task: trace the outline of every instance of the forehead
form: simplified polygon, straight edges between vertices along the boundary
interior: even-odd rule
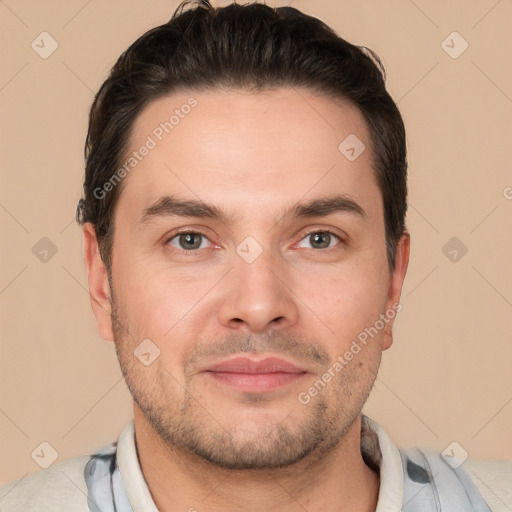
[[[254,93],[237,90],[179,91],[150,102],[137,118],[132,130],[125,162],[127,171],[117,210],[128,209],[139,213],[163,196],[170,195],[199,199],[215,204],[221,201],[225,208],[241,215],[263,214],[295,203],[301,198],[319,197],[340,192],[379,211],[381,200],[372,169],[369,133],[363,116],[356,106],[303,89],[283,88]]]

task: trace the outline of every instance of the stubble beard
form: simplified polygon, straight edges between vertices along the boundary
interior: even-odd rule
[[[346,366],[337,381],[331,381],[307,406],[300,404],[288,411],[283,411],[282,418],[260,416],[259,420],[243,426],[234,417],[230,425],[215,419],[215,411],[208,411],[198,401],[190,390],[190,383],[182,384],[165,368],[162,357],[146,368],[135,356],[134,351],[138,343],[124,326],[129,325],[120,317],[116,303],[112,297],[112,325],[117,356],[130,393],[152,428],[171,450],[189,454],[208,464],[231,470],[265,470],[287,467],[306,460],[313,465],[336,447],[359,416],[373,386],[380,362],[380,357],[364,373],[364,378],[356,373],[363,365]],[[244,406],[252,404],[260,410],[263,399],[248,393]]]

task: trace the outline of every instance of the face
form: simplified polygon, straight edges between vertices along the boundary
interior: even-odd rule
[[[382,351],[392,343],[390,333],[407,264],[407,236],[399,243],[395,272],[389,273],[382,200],[372,169],[369,133],[362,116],[356,107],[305,91],[284,88],[258,93],[214,91],[174,93],[149,104],[136,120],[130,141],[131,162],[116,209],[111,281],[112,301],[94,309],[102,336],[115,341],[120,364],[140,415],[167,445],[195,454],[216,465],[231,468],[267,468],[290,465],[312,454],[324,454],[336,446],[358,416],[376,377]],[[352,134],[367,148],[357,158],[340,143]],[[105,285],[105,271],[90,269]]]

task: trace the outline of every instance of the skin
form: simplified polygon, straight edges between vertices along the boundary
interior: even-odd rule
[[[99,253],[93,225],[84,224],[84,249],[91,300],[101,337],[114,342],[125,378],[134,398],[134,417],[138,455],[147,482],[158,509],[167,512],[191,510],[206,511],[373,511],[377,505],[379,478],[362,460],[360,449],[361,410],[376,377],[382,351],[392,346],[392,318],[307,405],[298,400],[299,393],[308,390],[363,331],[398,303],[409,259],[409,235],[405,232],[398,244],[393,272],[387,266],[382,198],[372,170],[370,138],[363,116],[355,106],[304,90],[285,88],[253,93],[238,91],[180,91],[151,102],[138,117],[130,140],[130,151],[139,148],[156,127],[193,95],[198,105],[126,176],[115,213],[111,284]],[[301,367],[306,373],[292,382],[269,392],[246,392],[220,383],[200,370],[211,363],[233,355],[278,356]],[[220,219],[164,215],[141,224],[142,212],[165,195],[208,202],[229,213],[230,218]],[[347,211],[311,218],[297,218],[285,213],[298,203],[329,196],[339,192],[359,205],[366,216]],[[350,134],[355,134],[367,148],[355,161],[349,161],[337,147]],[[135,348],[147,338],[161,351],[159,357],[146,367],[134,355]],[[253,262],[246,262],[235,249],[250,235],[263,250]],[[196,248],[187,252],[175,230],[205,233],[189,242]],[[307,229],[334,233],[318,241]]]

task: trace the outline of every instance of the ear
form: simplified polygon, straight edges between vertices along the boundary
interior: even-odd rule
[[[410,249],[410,235],[406,230],[397,243],[395,254],[395,262],[393,271],[390,277],[387,299],[386,300],[386,311],[394,311],[395,315],[389,319],[386,325],[382,350],[386,350],[391,346],[393,341],[392,332],[393,323],[397,313],[403,308],[399,303],[403,284],[408,266]]]
[[[107,269],[101,258],[95,231],[93,224],[89,222],[84,224],[83,229],[83,245],[84,257],[87,274],[91,304],[97,323],[99,333],[102,338],[108,341],[114,341],[112,326],[110,298],[111,294],[110,286],[108,280]]]

